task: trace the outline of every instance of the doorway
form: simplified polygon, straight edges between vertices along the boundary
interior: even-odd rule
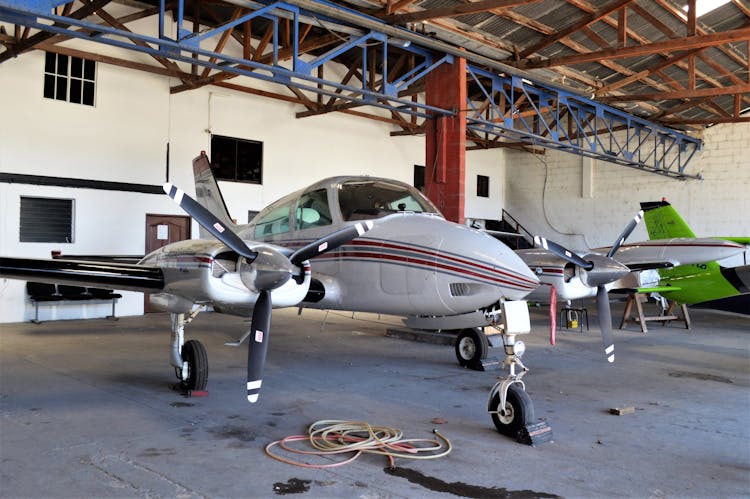
[[[190,216],[172,215],[146,214],[146,240],[145,255],[171,243],[191,238],[191,220]],[[149,293],[144,293],[144,313],[148,313],[158,311],[151,308],[149,301]]]

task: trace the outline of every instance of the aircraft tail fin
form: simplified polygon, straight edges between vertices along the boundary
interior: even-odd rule
[[[681,237],[696,237],[694,233],[669,202],[663,200],[656,202],[644,202],[640,203],[641,207],[644,212],[644,219],[650,239],[667,239]]]
[[[220,222],[236,231],[237,225],[231,218],[216,180],[213,174],[208,157],[203,150],[200,155],[193,160],[193,166],[196,196],[198,202],[205,208],[218,218]],[[206,239],[214,238],[209,232],[201,227],[200,230],[200,237]]]

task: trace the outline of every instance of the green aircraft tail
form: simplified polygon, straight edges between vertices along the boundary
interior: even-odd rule
[[[688,237],[692,238],[696,237],[694,233],[669,202],[664,200],[657,202],[644,202],[640,203],[641,207],[644,212],[644,219],[650,239],[666,239],[680,237]]]
[[[674,287],[674,291],[659,291],[666,298],[673,299],[681,303],[693,304],[737,295],[740,291],[732,282],[740,282],[735,278],[728,280],[734,269],[723,269],[716,260],[703,263],[678,266],[671,269],[659,269],[660,281],[659,286]],[[692,238],[696,237],[694,233],[669,202],[664,200],[657,202],[641,202],[641,207],[644,211],[644,219],[650,239]]]

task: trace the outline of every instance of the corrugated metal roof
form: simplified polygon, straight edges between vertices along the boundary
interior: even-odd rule
[[[439,39],[460,46],[474,46],[485,56],[569,83],[573,82],[575,87],[593,90],[614,84],[637,73],[643,73],[639,78],[599,95],[612,104],[644,116],[667,120],[673,124],[682,120],[688,124],[693,120],[726,119],[734,114],[735,95],[739,95],[741,108],[750,108],[750,93],[738,82],[748,83],[748,43],[744,41],[706,47],[693,58],[695,90],[710,91],[716,95],[700,95],[690,87],[689,59],[681,56],[696,47],[682,48],[688,29],[682,0],[634,0],[605,16],[591,20],[594,12],[612,5],[614,0],[540,0],[481,12],[433,18],[426,21]],[[738,1],[726,4],[697,20],[697,36],[750,27],[750,4]],[[596,54],[670,41],[674,43],[659,51],[622,57],[612,56],[593,57],[589,60],[568,62],[565,58],[590,53]],[[404,7],[395,14],[436,9],[465,8],[473,3],[465,0],[423,0]],[[619,12],[624,12],[628,36],[623,48],[618,42]],[[666,98],[640,102],[631,99],[639,94],[663,94]],[[373,9],[386,7],[386,0],[368,0]],[[558,34],[574,27],[580,28],[562,38]],[[525,57],[520,60],[508,54],[510,50]],[[680,60],[677,64],[665,65],[668,58]],[[679,104],[677,114],[671,114],[671,109]],[[545,69],[540,66],[550,63],[552,67]],[[695,106],[685,105],[693,99]]]

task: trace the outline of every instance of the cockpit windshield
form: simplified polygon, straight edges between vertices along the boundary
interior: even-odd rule
[[[404,184],[394,183],[381,180],[351,180],[341,184],[338,195],[342,215],[345,221],[379,218],[397,212],[438,213],[436,209],[419,191]]]

